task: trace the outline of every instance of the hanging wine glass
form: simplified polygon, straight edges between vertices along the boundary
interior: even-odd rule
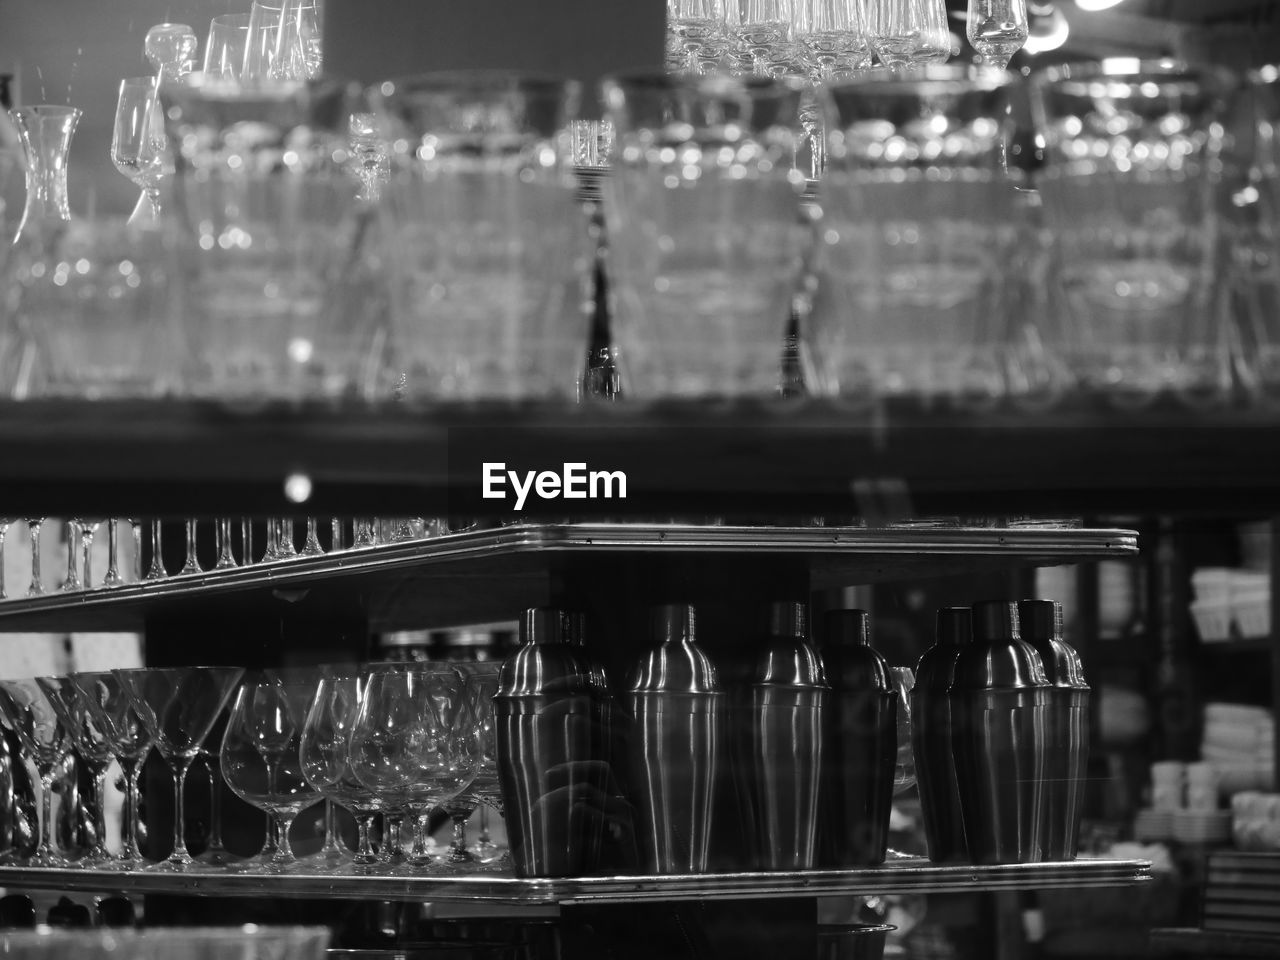
[[[794,19],[794,0],[740,0],[725,5],[726,30],[732,42],[732,56],[739,72],[761,76],[780,76],[786,72],[793,53],[792,30]]]
[[[272,3],[255,1],[251,7],[244,65],[241,75],[241,83],[316,79],[322,71],[322,52],[318,13],[314,0],[300,0],[296,2]]]
[[[169,159],[162,115],[157,94],[158,86],[157,77],[130,77],[121,81],[113,127],[110,156],[117,170],[142,191],[128,222],[136,225],[158,222],[161,211],[160,188],[164,178],[172,173],[172,165]]]
[[[724,34],[725,24],[724,0],[667,0],[668,27],[675,35],[682,51],[681,67],[691,73],[703,73],[709,64],[714,64],[724,52],[726,45]]]
[[[212,18],[206,42],[203,64],[203,77],[205,81],[216,80],[238,82],[243,68],[250,21],[250,13],[221,15]]]
[[[858,0],[797,0],[796,38],[801,45],[803,60],[818,81],[827,82],[833,79],[837,71],[861,70],[870,64],[873,54],[862,18]]]
[[[156,871],[180,872],[189,868],[194,861],[185,845],[185,810],[183,795],[187,772],[244,671],[240,668],[222,667],[186,667],[182,668],[150,668],[113,671],[119,678],[160,753],[169,764],[173,774],[175,807],[173,851],[167,860],[147,868]]]
[[[1013,55],[1021,49],[1028,39],[1028,20],[1025,0],[968,0],[966,35],[974,50],[981,56],[984,63],[1000,69],[1005,69]]]

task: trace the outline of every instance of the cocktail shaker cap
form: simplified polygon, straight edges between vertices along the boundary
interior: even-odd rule
[[[503,663],[496,697],[508,697],[553,695],[560,696],[590,693],[595,687],[592,664],[582,647],[570,645],[566,634],[564,614],[561,610],[552,608],[529,608],[520,620],[521,647]]]
[[[825,639],[825,646],[870,645],[869,615],[865,610],[857,609],[828,610],[824,617]]]
[[[804,604],[796,602],[773,602],[769,607],[770,635],[776,637],[808,638],[808,623],[807,610]]]
[[[694,606],[687,604],[666,604],[653,607],[650,618],[652,638],[655,643],[677,643],[684,639],[693,640],[695,635],[696,619]]]
[[[1059,602],[1047,600],[1023,600],[1018,603],[1018,608],[1023,637],[1040,651],[1043,659],[1046,651],[1051,652],[1052,662],[1044,662],[1046,675],[1052,678],[1053,686],[1075,689],[1089,689],[1084,678],[1082,664],[1078,653],[1063,640],[1063,609]]]
[[[887,662],[870,644],[870,622],[868,612],[860,609],[828,610],[824,616],[824,634],[823,649],[829,682],[839,691],[864,691],[872,689],[888,692],[894,689]]]
[[[955,665],[960,653],[973,639],[971,610],[967,607],[947,607],[938,609],[936,617],[936,642],[921,657],[916,665],[914,689],[922,693],[926,691],[938,694],[946,693],[953,681]]]
[[[945,607],[938,609],[936,617],[936,643],[942,646],[961,646],[969,643],[973,640],[972,612],[969,607]]]
[[[687,605],[665,605],[654,609],[652,613],[653,634],[658,643],[640,657],[632,671],[627,684],[628,690],[633,693],[711,694],[721,692],[714,664],[694,640],[694,607]]]
[[[804,604],[788,602],[770,604],[770,634],[757,659],[754,683],[795,688],[829,688],[821,658],[806,637],[807,619]]]
[[[1040,656],[1032,646],[1020,638],[1017,608],[1013,603],[1001,601],[985,601],[972,605],[973,642],[963,648],[956,661],[952,685],[952,691],[1006,689],[1025,689],[1049,686]]]

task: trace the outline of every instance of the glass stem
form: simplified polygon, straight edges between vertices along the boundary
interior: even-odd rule
[[[5,540],[7,532],[8,523],[0,524],[0,600],[7,599],[5,582],[4,561],[5,554],[4,552]]]
[[[108,569],[104,581],[105,586],[115,586],[121,583],[118,566],[118,521],[110,518],[107,522],[108,546],[109,555],[108,562]]]
[[[342,518],[334,517],[331,520],[331,550],[334,551],[345,549],[344,527],[344,522]],[[0,551],[2,551],[3,540],[0,536]]]
[[[28,592],[33,597],[44,593],[41,568],[41,553],[40,534],[42,521],[28,521],[31,535],[32,549],[31,581]]]
[[[230,518],[221,518],[216,521],[217,543],[218,558],[214,569],[224,569],[236,567],[232,546],[232,522]]]
[[[120,763],[125,773],[127,786],[124,809],[125,829],[125,846],[121,856],[123,860],[140,862],[145,859],[138,843],[140,813],[139,792],[139,781],[142,768],[142,757],[128,759],[121,758]]]
[[[222,833],[222,797],[220,768],[216,754],[209,754],[205,757],[210,783],[210,831],[208,849],[214,851],[224,851]]]
[[[142,562],[142,521],[138,520],[130,520],[134,551],[134,568],[135,582],[139,582],[143,579]]]
[[[169,858],[170,862],[186,864],[192,860],[185,843],[185,810],[183,800],[186,777],[191,763],[191,757],[177,757],[174,762],[174,797],[175,801],[173,850]]]
[[[188,518],[186,522],[186,559],[181,573],[197,573],[201,572],[196,553],[197,520]]]
[[[62,589],[66,591],[80,590],[80,584],[76,562],[77,525],[71,521],[66,521],[67,541],[67,566],[65,579]]]
[[[53,795],[56,764],[51,764],[39,771],[42,790],[41,805],[40,841],[37,853],[37,857],[41,859],[52,859],[58,856],[52,840],[53,832]]]
[[[355,859],[356,863],[369,864],[377,862],[378,857],[372,843],[372,823],[376,814],[370,813],[357,813],[356,817],[358,837],[358,849]]]
[[[145,579],[150,580],[164,579],[167,575],[162,559],[162,522],[158,519],[153,519],[151,525],[151,549],[152,553],[150,566]]]
[[[453,829],[453,836],[451,850],[452,854],[463,855],[467,852],[466,824],[469,816],[469,812],[456,812],[451,814]]]
[[[253,522],[251,518],[242,518],[241,523],[242,555],[242,565],[252,565],[255,561],[253,550]]]
[[[80,530],[83,576],[83,588],[87,590],[92,589],[93,582],[92,577],[92,547],[94,532],[87,524],[82,524]]]
[[[327,799],[323,802],[325,807],[324,818],[325,835],[324,843],[321,853],[330,857],[339,856],[345,853],[343,846],[338,840],[337,835],[336,804],[331,800]]]
[[[275,863],[293,863],[296,859],[291,848],[289,837],[289,831],[297,814],[281,811],[272,811],[276,822],[277,842],[277,849],[271,860]]]
[[[100,764],[94,771],[94,789],[95,793],[92,811],[95,835],[95,843],[89,855],[95,859],[101,860],[110,858],[110,853],[107,847],[106,836],[106,827],[105,804],[107,785],[107,773],[108,765]]]

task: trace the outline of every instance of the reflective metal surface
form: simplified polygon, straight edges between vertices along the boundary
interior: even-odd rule
[[[712,820],[722,752],[725,695],[721,692],[713,664],[695,641],[694,608],[685,604],[659,607],[653,613],[654,648],[642,655],[629,679],[627,700],[632,716],[630,751],[631,782],[642,863],[649,873],[706,873],[708,866]]]
[[[1073,862],[983,866],[934,865],[923,859],[909,859],[878,867],[833,871],[777,872],[742,872],[688,876],[609,876],[563,879],[524,879],[487,875],[465,876],[344,876],[293,874],[262,876],[201,869],[171,874],[99,870],[0,868],[0,886],[11,889],[104,890],[129,889],[133,895],[164,893],[204,896],[457,901],[521,904],[614,903],[684,899],[741,899],[849,894],[872,895],[905,892],[934,892],[1114,886],[1151,880],[1150,861],[1081,859]]]

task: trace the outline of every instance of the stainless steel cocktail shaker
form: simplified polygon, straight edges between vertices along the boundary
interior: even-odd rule
[[[656,646],[641,657],[627,681],[627,700],[633,719],[630,753],[631,780],[640,854],[645,868],[649,873],[674,874],[704,873],[708,867],[713,810],[723,743],[723,700],[713,664],[695,641],[695,614],[692,605],[666,605],[653,610],[652,628]]]
[[[1070,860],[1076,858],[1089,746],[1089,687],[1085,682],[1079,654],[1062,639],[1062,605],[1048,600],[1023,600],[1018,605],[1023,639],[1032,645],[1040,655],[1051,690],[1051,715],[1047,763],[1045,844],[1044,860]]]
[[[834,610],[826,613],[822,660],[830,687],[825,712],[824,781],[821,827],[823,866],[838,867],[881,864],[886,857],[897,748],[897,713],[899,697],[883,657],[870,646],[869,617],[863,610]]]
[[[971,859],[978,863],[1022,863],[1042,860],[1045,795],[1044,786],[1050,688],[1038,653],[1019,636],[1016,606],[1005,602],[982,602],[972,608],[973,641],[964,647],[956,661],[951,696],[955,759],[965,834]]]
[[[763,870],[798,870],[814,868],[817,861],[817,832],[824,743],[823,712],[830,692],[820,658],[806,638],[805,606],[797,603],[774,603],[770,609],[770,634],[758,657],[751,693],[750,740],[751,776],[756,822],[756,861]]]
[[[910,697],[913,754],[929,856],[934,862],[968,862],[969,854],[965,837],[953,745],[952,705],[950,691],[954,676],[956,662],[964,648],[972,639],[971,615],[968,607],[951,607],[937,610],[936,643],[921,656],[915,671],[915,682]]]
[[[560,610],[538,608],[526,611],[520,627],[522,647],[503,664],[494,705],[497,734],[499,778],[513,864],[518,877],[560,877],[590,874],[598,864],[604,825],[608,763],[606,710],[596,684],[597,669],[583,649],[567,642],[564,619]]]

